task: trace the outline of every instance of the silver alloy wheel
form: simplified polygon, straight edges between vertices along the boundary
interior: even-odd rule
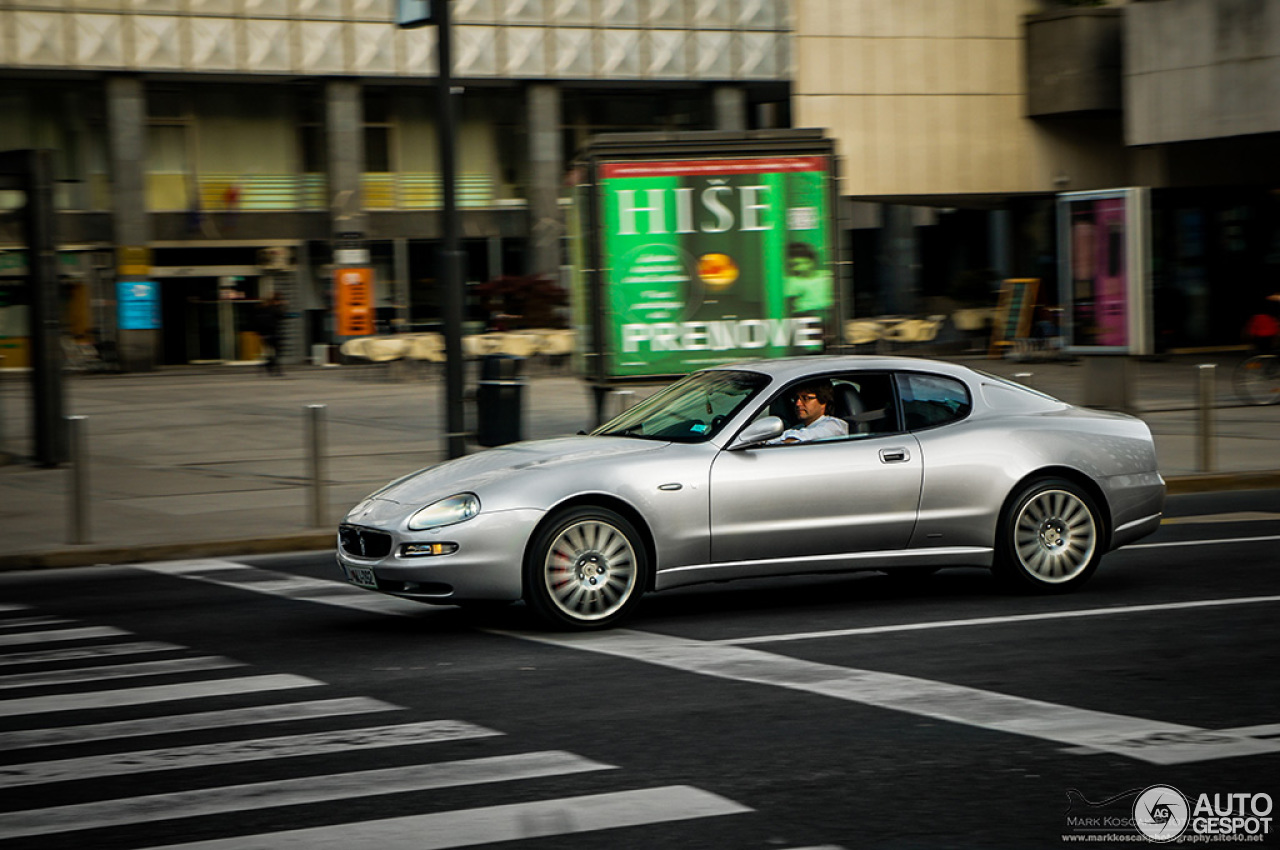
[[[636,553],[628,536],[616,526],[600,519],[590,518],[568,525],[558,533],[547,548],[542,573],[549,600],[562,613],[573,620],[588,622],[604,619],[617,613],[635,593],[638,573]]]
[[[1044,583],[1059,584],[1073,580],[1089,567],[1098,543],[1098,526],[1095,516],[1086,503],[1076,494],[1062,489],[1048,489],[1036,493],[1023,505],[1015,520],[1013,538],[1014,549],[1019,563],[1029,576]]]

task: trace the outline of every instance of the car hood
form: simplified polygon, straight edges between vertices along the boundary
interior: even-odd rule
[[[569,464],[613,461],[620,457],[660,450],[669,443],[628,438],[577,436],[517,443],[484,451],[420,470],[396,481],[373,494],[352,511],[348,519],[384,519],[398,508],[417,508],[458,493],[479,491],[495,481],[510,482],[514,477],[562,467]]]

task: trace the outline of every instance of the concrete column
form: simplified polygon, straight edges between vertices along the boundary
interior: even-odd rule
[[[364,169],[362,88],[358,82],[347,80],[330,80],[325,85],[327,158],[331,224],[331,231],[335,236],[339,234],[365,234],[367,226],[361,191],[361,179]]]
[[[564,169],[561,146],[561,91],[556,84],[538,83],[529,86],[526,97],[529,138],[529,174],[528,205],[530,237],[526,272],[530,274],[556,276],[561,262],[560,244],[563,228],[559,202],[560,186]]]
[[[909,315],[918,311],[918,281],[917,240],[911,207],[898,205],[885,205],[884,210],[883,244],[884,268],[887,278],[883,291],[884,309],[891,314]]]
[[[402,330],[407,330],[410,322],[411,280],[408,239],[401,237],[393,239],[393,272],[394,288],[391,294],[393,302],[396,306],[396,318],[400,320]]]
[[[147,211],[145,185],[147,125],[145,88],[140,78],[130,76],[111,76],[105,80],[111,183],[113,241],[116,249],[117,286],[137,298],[129,300],[118,300],[117,335],[118,356],[122,367],[128,371],[148,371],[154,368],[159,358],[159,292],[157,284],[151,281],[149,257],[151,230]],[[147,303],[148,296],[154,300],[154,318],[148,318],[147,311],[138,307]]]
[[[503,262],[502,237],[498,235],[492,235],[487,238],[487,277],[490,281],[504,275]]]
[[[989,227],[989,266],[1000,280],[1013,277],[1013,228],[1011,210],[992,210],[988,215]]]
[[[747,109],[747,99],[745,90],[738,87],[722,86],[716,88],[713,93],[713,101],[715,124],[715,129],[723,131],[744,131],[748,130]]]

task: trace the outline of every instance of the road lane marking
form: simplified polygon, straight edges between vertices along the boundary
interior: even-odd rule
[[[0,701],[0,717],[8,717],[55,712],[140,705],[158,702],[183,700],[320,686],[326,683],[305,677],[287,674],[270,674],[255,676],[126,689],[55,695]]]
[[[1259,739],[1274,738],[1280,738],[1280,723],[1269,723],[1218,730],[1222,733],[1237,736],[1245,736]],[[1076,755],[1100,755],[1104,752],[1090,747],[1078,747],[1070,748],[1064,751]]]
[[[1169,548],[1218,545],[1280,541],[1280,535],[1267,535],[1263,536],[1223,538],[1208,540],[1177,541],[1128,544],[1114,551],[1121,552],[1131,550]]]
[[[15,731],[0,733],[0,751],[149,736],[156,736],[223,728],[241,728],[263,724],[294,722],[323,718],[404,710],[401,706],[366,697],[354,697],[256,706],[90,724]]]
[[[503,733],[461,721],[437,720],[377,727],[370,727],[148,750],[0,766],[0,787],[26,786],[103,777],[327,754],[391,747],[400,747],[499,736]]]
[[[262,782],[46,808],[0,814],[0,840],[204,816],[385,795],[559,776],[618,769],[612,765],[596,762],[564,751],[548,751]],[[257,841],[242,840],[241,846],[258,846]]]
[[[780,687],[930,718],[1050,741],[1072,747],[1086,746],[1157,764],[1169,764],[1246,755],[1280,752],[1280,743],[1194,727],[1074,707],[909,676],[823,664],[754,650],[629,630],[581,634],[554,634],[492,630],[496,633],[540,643],[612,656],[715,678]]]
[[[1280,736],[1280,723],[1269,723],[1242,727],[1238,727],[1229,731],[1238,734],[1242,734],[1257,737],[1275,737]]]
[[[1051,620],[1147,613],[1152,612],[1280,602],[1280,595],[1233,598],[1085,609],[925,622],[795,633],[765,635],[706,641],[715,645],[745,645],[822,639],[837,637],[860,636],[961,627],[996,625]]]
[[[502,805],[254,835],[250,842],[243,837],[153,847],[149,850],[242,850],[249,845],[256,850],[348,850],[373,846],[381,850],[436,850],[656,824],[753,812],[750,808],[692,786],[669,786],[657,788]]]
[[[205,671],[245,666],[244,663],[221,657],[209,656],[203,657],[174,659],[30,673],[0,675],[0,690],[72,684],[104,680]]]

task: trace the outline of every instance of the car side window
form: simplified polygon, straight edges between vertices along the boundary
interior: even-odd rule
[[[972,402],[966,386],[958,380],[944,376],[919,373],[899,373],[897,380],[905,423],[907,430],[919,430],[958,421],[968,415],[972,408]]]
[[[822,442],[859,438],[880,434],[894,433],[900,430],[891,378],[888,374],[859,372],[828,375],[832,390],[832,402],[827,410],[827,414],[843,421],[848,427],[847,436],[823,437]],[[783,388],[760,412],[757,418],[769,415],[777,416],[782,419],[787,428],[794,428],[798,423],[793,399],[798,382]]]
[[[833,380],[836,398],[834,414],[848,423],[850,435],[854,437],[891,433],[899,430],[891,381],[886,373],[853,373]]]

